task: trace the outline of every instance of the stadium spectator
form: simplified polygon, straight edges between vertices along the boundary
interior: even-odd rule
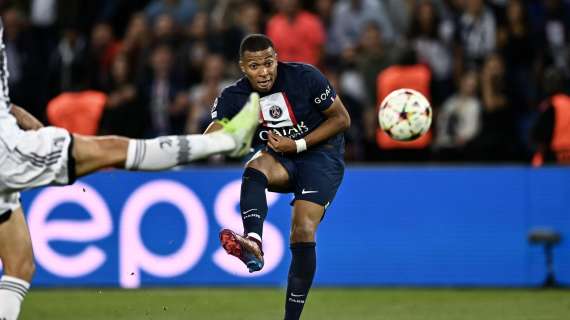
[[[437,154],[437,159],[442,160],[465,160],[466,154],[466,149],[471,141],[479,132],[481,125],[481,115],[482,109],[477,90],[478,86],[479,76],[476,71],[468,71],[462,76],[460,84],[459,92],[446,100],[437,114],[437,118],[435,122],[436,128],[436,138],[434,142],[434,147]]]
[[[326,38],[326,34],[322,23],[317,16],[307,11],[301,9],[298,0],[282,0],[276,2],[277,9],[277,13],[268,21],[266,33],[274,42],[276,51],[281,61],[302,62],[314,65],[319,65],[323,51]]]
[[[214,54],[207,57],[202,70],[202,82],[192,87],[189,93],[190,106],[186,126],[186,133],[197,133],[204,132],[211,120],[210,114],[212,105],[214,105],[216,98],[226,86],[227,87],[233,82],[225,78],[226,64],[223,56]]]
[[[131,138],[140,138],[144,137],[145,129],[150,121],[148,111],[143,104],[139,102],[137,87],[134,81],[133,74],[127,56],[123,55],[117,55],[113,61],[110,72],[110,78],[103,89],[108,96],[100,123],[99,130],[99,135],[119,135]]]
[[[104,23],[97,23],[92,30],[89,52],[89,60],[88,64],[90,80],[90,87],[99,90],[103,88],[108,81],[111,65],[117,54],[120,52],[121,48],[120,42],[116,41],[111,25]]]
[[[150,57],[150,72],[143,80],[139,91],[142,100],[146,103],[151,116],[151,124],[147,133],[148,136],[155,136],[168,134],[183,133],[185,122],[188,105],[187,97],[184,91],[185,85],[175,70],[174,65],[174,60],[172,48],[165,44],[159,44],[153,50]]]
[[[185,29],[185,40],[183,46],[179,49],[177,54],[178,64],[183,71],[186,81],[192,84],[196,84],[201,81],[202,69],[205,61],[209,54],[221,51],[223,47],[217,35],[211,32],[210,23],[210,18],[207,12],[202,11],[196,14],[193,20]]]
[[[181,25],[185,25],[189,23],[197,12],[198,8],[194,0],[154,0],[145,8],[145,12],[152,24],[160,15],[167,14],[173,17],[177,24]]]
[[[390,46],[386,46],[383,39],[382,32],[379,26],[376,22],[370,21],[364,28],[359,41],[359,45],[355,53],[354,62],[357,70],[362,77],[362,81],[365,89],[365,101],[361,101],[369,105],[375,105],[377,100],[376,84],[376,80],[379,73],[394,63],[394,52]]]
[[[487,58],[482,68],[480,81],[481,85],[483,110],[482,119],[482,128],[479,135],[474,142],[475,154],[476,160],[487,161],[510,161],[514,159],[519,147],[519,140],[516,135],[516,118],[514,117],[513,108],[507,92],[505,69],[504,60],[500,54],[494,53]]]
[[[45,90],[45,74],[42,69],[47,59],[44,55],[34,53],[43,49],[38,44],[33,32],[27,23],[24,13],[14,7],[10,7],[2,15],[2,19],[4,26],[4,37],[6,54],[10,62],[7,67],[10,77],[8,81],[12,101],[29,106],[28,111],[38,118],[43,119],[45,118],[43,106]]]
[[[383,2],[372,0],[340,0],[335,4],[333,18],[333,28],[334,42],[339,44],[339,48],[334,48],[332,54],[343,54],[348,50],[353,50],[357,44],[363,30],[367,23],[374,20],[380,27],[385,41],[389,42],[395,39],[396,36],[391,22],[386,12]]]
[[[140,79],[143,73],[146,58],[149,53],[152,40],[149,36],[150,32],[148,23],[146,17],[143,13],[134,13],[131,17],[127,27],[127,29],[121,45],[122,47],[122,52],[128,59],[130,66],[129,70],[133,73],[133,75],[136,79]]]
[[[498,37],[498,47],[504,58],[505,62],[507,81],[512,102],[520,111],[526,111],[535,105],[535,101],[537,94],[537,82],[536,84],[537,73],[540,61],[539,56],[539,47],[532,29],[528,16],[526,6],[522,0],[512,0],[508,2],[506,9],[506,20],[505,25],[500,26],[497,33]]]
[[[51,54],[48,69],[49,88],[48,97],[50,99],[62,92],[67,91],[72,91],[84,89],[88,86],[87,67],[87,63],[88,51],[86,41],[78,29],[72,26],[64,28],[63,35],[54,51]]]
[[[223,37],[223,53],[227,61],[236,61],[239,57],[238,53],[241,40],[244,37],[249,34],[258,33],[262,33],[264,29],[263,23],[264,23],[261,7],[254,1],[245,1],[238,4],[234,11],[225,13],[228,21],[221,32],[220,36]],[[240,71],[236,70],[236,74]],[[230,7],[225,10],[230,10]]]
[[[570,5],[567,1],[557,0],[543,0],[543,5],[537,13],[540,27],[541,46],[545,51],[545,64],[547,67],[552,66],[564,69],[568,72],[570,68],[568,58],[568,50],[570,50]]]
[[[172,15],[164,13],[156,17],[152,26],[152,35],[154,43],[158,43],[167,44],[172,48],[176,48],[180,45],[180,40],[178,37],[178,30],[179,28]]]
[[[533,161],[533,166],[539,166],[546,163],[570,164],[570,87],[567,77],[561,69],[551,68],[545,72],[544,82],[547,98],[540,107],[541,112],[534,124],[531,134],[532,149],[536,151]]]
[[[329,62],[338,61],[338,55],[339,53],[337,48],[340,48],[340,44],[337,42],[338,38],[334,36],[333,21],[334,21],[333,16],[334,10],[335,0],[317,0],[315,3],[315,11],[322,23],[326,34],[326,41],[324,47],[324,54],[323,59],[325,60],[325,64]]]
[[[432,2],[423,0],[416,5],[412,22],[409,38],[418,55],[419,62],[427,64],[430,68],[433,76],[432,83],[432,103],[436,108],[452,93],[453,89],[452,76],[453,78],[453,67],[452,54],[449,39],[446,39],[445,30],[443,29],[445,26]]]
[[[394,31],[397,36],[397,40],[403,40],[401,38],[408,34],[411,25],[411,21],[414,14],[414,8],[418,0],[382,0],[382,2],[386,8],[387,14],[390,18]]]
[[[461,74],[464,67],[467,68],[475,68],[480,67],[487,56],[495,50],[496,40],[496,19],[491,10],[485,5],[484,0],[465,0],[465,10],[459,20],[457,35],[458,46],[456,46],[455,54],[454,58],[456,63],[456,74]]]

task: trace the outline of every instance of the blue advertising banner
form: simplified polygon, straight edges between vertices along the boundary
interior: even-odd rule
[[[519,167],[471,168],[438,168],[368,167],[348,169],[344,181],[319,230],[317,242],[318,268],[315,283],[322,286],[366,286],[389,285],[416,286],[536,286],[542,283],[546,272],[542,247],[528,244],[527,235],[532,227],[547,226],[556,229],[567,239],[570,234],[570,170],[561,168],[534,169]],[[239,207],[241,169],[190,169],[160,173],[103,172],[82,179],[73,186],[44,188],[23,193],[23,202],[33,240],[37,265],[34,285],[47,287],[70,286],[102,286],[132,288],[158,286],[281,286],[285,284],[290,258],[288,247],[291,195],[268,193],[269,214],[264,230],[265,269],[251,275],[238,260],[225,254],[218,243],[218,231],[225,227],[241,230]],[[561,283],[570,284],[570,244],[565,238],[554,250],[555,274]]]

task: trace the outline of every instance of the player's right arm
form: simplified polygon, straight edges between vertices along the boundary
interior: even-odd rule
[[[37,130],[45,126],[36,118],[21,107],[13,104],[9,112],[16,118],[18,126],[24,130]]]

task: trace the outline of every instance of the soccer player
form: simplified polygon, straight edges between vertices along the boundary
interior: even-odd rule
[[[318,226],[335,195],[343,177],[344,169],[344,140],[343,133],[350,125],[349,114],[327,79],[314,67],[307,64],[278,62],[273,43],[265,35],[254,34],[242,39],[239,66],[245,76],[234,84],[226,88],[217,99],[212,110],[212,118],[216,120],[234,115],[251,92],[259,92],[263,125],[258,129],[253,143],[262,147],[246,165],[242,180],[240,207],[244,230],[244,236],[227,229],[220,231],[221,244],[227,252],[243,261],[250,272],[260,271],[263,266],[262,235],[263,223],[268,211],[265,190],[294,194],[292,222],[290,236],[292,259],[289,271],[286,296],[285,319],[299,319],[312,283],[316,268],[315,235]],[[212,122],[205,132],[213,132],[221,128],[217,122]]]
[[[259,96],[255,94],[248,95],[243,101],[245,105],[231,120],[218,123],[224,130],[212,134],[200,135],[170,136],[147,140],[134,140],[116,136],[95,137],[71,134],[64,129],[53,127],[43,127],[39,121],[21,108],[10,103],[8,95],[7,66],[5,50],[2,40],[2,28],[0,20],[0,260],[2,261],[4,274],[0,279],[0,320],[17,320],[21,304],[29,288],[34,271],[32,244],[20,203],[19,191],[50,184],[64,185],[73,183],[76,177],[83,176],[102,168],[115,167],[131,170],[163,170],[217,153],[226,153],[237,158],[248,153],[259,121]]]

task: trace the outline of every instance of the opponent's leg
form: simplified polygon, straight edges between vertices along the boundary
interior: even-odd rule
[[[240,208],[244,230],[245,237],[239,235],[229,229],[225,229],[220,232],[220,239],[223,247],[228,253],[237,257],[245,263],[250,272],[259,271],[263,268],[262,237],[263,223],[266,217],[268,209],[265,190],[270,186],[278,188],[286,188],[289,182],[289,176],[287,171],[274,157],[267,153],[261,152],[258,156],[251,160],[247,165],[242,178],[240,202]]]
[[[230,156],[239,157],[245,155],[250,149],[252,139],[258,124],[259,114],[259,96],[253,93],[248,102],[237,115],[229,121],[222,124],[223,130],[203,135],[187,135],[160,137],[155,139],[141,140],[129,139],[115,136],[93,137],[75,135],[73,153],[76,163],[76,176],[82,176],[102,168],[110,167],[125,168],[131,170],[163,170],[209,156],[213,154],[230,152]]]
[[[20,311],[21,304],[29,288],[35,269],[33,257],[32,245],[27,225],[21,207],[9,213],[0,214],[0,259],[3,264],[4,273],[0,281],[0,319],[12,320],[16,320]]]
[[[290,239],[292,256],[288,277],[288,283],[286,295],[285,312],[285,320],[299,319],[307,298],[313,279],[316,269],[316,264],[315,237],[317,228],[323,216],[325,208],[318,204],[303,200],[296,200],[294,205]]]

